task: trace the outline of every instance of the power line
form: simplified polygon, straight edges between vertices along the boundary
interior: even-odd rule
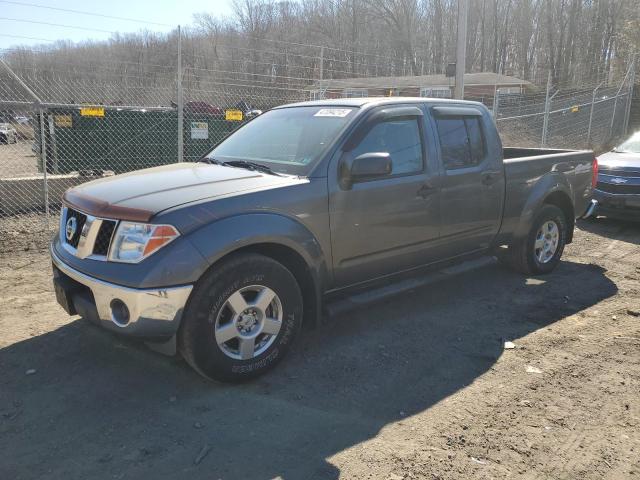
[[[4,0],[0,0],[1,3],[45,9],[78,14],[118,20],[134,22],[169,27],[176,27],[174,25],[144,20],[125,17],[115,16],[97,13],[57,7],[53,7],[39,4]]]
[[[309,44],[290,41],[255,37],[244,33],[240,33],[240,36],[251,39],[261,42],[264,41],[299,46],[315,48],[320,48],[324,47],[325,49],[334,51],[359,55],[372,56],[392,60],[397,60],[396,58],[379,54],[362,52],[349,50],[325,45]]]
[[[32,40],[50,42],[56,42],[57,40],[34,37],[18,35],[4,34],[0,34],[1,37],[5,37],[12,38],[21,39]]]
[[[25,23],[36,24],[74,29],[87,31],[107,33],[114,34],[118,32],[93,28],[76,26],[71,25],[59,24],[49,22],[45,22],[32,20],[19,19],[6,17],[0,17],[0,20],[12,21]]]
[[[3,20],[67,28],[86,31],[98,32],[114,34],[119,32],[107,30],[55,23],[5,17],[0,17],[0,20]],[[341,53],[359,55],[388,60],[395,62],[397,58],[371,53],[352,51],[334,47],[324,46],[328,50]],[[321,48],[320,45],[309,44],[264,38],[258,39],[249,35],[241,34],[241,37],[282,44],[316,48]],[[288,55],[303,58],[318,59],[318,56],[291,52],[258,51],[258,53],[267,53],[277,55]],[[372,66],[364,62],[357,62],[335,58],[326,58],[326,62],[333,62],[367,66]],[[220,45],[229,48],[248,51],[254,51],[253,49],[245,47],[236,46]],[[0,0],[0,3],[22,4],[20,2],[13,2],[6,0]],[[135,21],[135,20],[122,17],[106,17],[113,18]],[[43,41],[55,42],[55,40],[47,39],[39,39]],[[93,15],[88,12],[77,12],[90,15]],[[44,8],[58,9],[54,7],[43,7]],[[160,24],[158,25],[171,26],[166,24]],[[204,56],[194,54],[192,56]],[[24,5],[36,5],[34,4],[23,4]],[[154,22],[147,22],[153,24],[157,24]],[[98,17],[103,15],[95,14]],[[31,39],[39,40],[36,37]],[[30,37],[24,37],[26,40]],[[64,11],[65,9],[59,9]]]

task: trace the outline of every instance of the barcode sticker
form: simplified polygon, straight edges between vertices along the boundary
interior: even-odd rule
[[[335,108],[327,108],[325,109],[321,109],[313,116],[320,117],[344,117],[348,115],[353,109]]]

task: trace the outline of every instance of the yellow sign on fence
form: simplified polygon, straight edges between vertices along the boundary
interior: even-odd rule
[[[57,127],[64,128],[71,128],[72,126],[72,116],[70,115],[54,115],[53,117],[54,121],[54,125]]]
[[[225,119],[228,121],[242,121],[243,119],[243,115],[242,111],[238,110],[226,110],[225,113]]]
[[[104,117],[105,115],[105,109],[102,107],[81,107],[80,112],[81,116],[94,117]]]

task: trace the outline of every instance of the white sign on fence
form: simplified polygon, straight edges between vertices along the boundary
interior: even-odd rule
[[[191,122],[191,139],[209,139],[208,130],[208,122]]]

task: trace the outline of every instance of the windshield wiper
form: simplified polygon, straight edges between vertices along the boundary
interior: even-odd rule
[[[214,158],[210,157],[208,157],[205,155],[197,160],[197,163],[204,163],[217,165],[221,165],[224,163],[219,161]]]
[[[280,174],[274,171],[269,167],[265,165],[254,162],[242,160],[221,161],[214,158],[205,156],[198,160],[198,162],[203,163],[226,166],[248,169],[248,170],[257,171],[277,176],[281,176]]]
[[[225,161],[221,163],[222,165],[243,168],[254,171],[257,171],[273,175],[280,176],[277,172],[274,171],[269,167],[265,165],[254,162],[241,160],[233,160],[231,161]]]

